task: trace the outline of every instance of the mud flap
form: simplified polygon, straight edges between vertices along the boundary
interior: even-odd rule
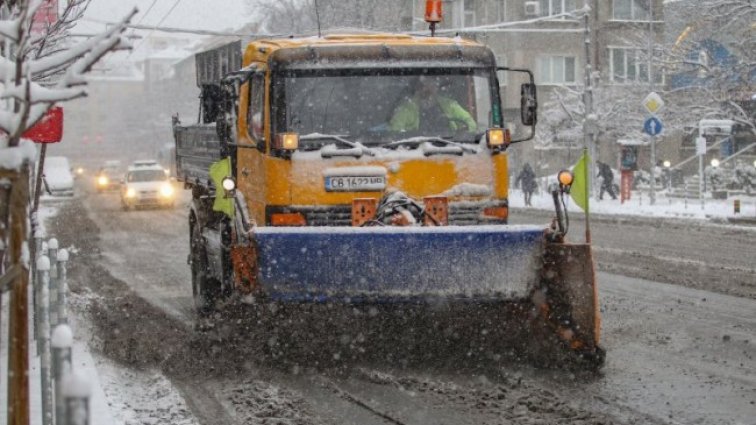
[[[397,302],[431,298],[480,300],[485,299],[527,299],[538,284],[543,254],[543,228],[535,226],[449,226],[443,227],[278,228],[269,227],[256,229],[255,235],[258,251],[258,282],[265,293],[274,300],[322,302],[332,301],[361,302]]]
[[[233,283],[235,289],[244,295],[251,294],[259,290],[257,279],[257,249],[253,242],[248,245],[235,245],[231,247],[230,254],[234,272]]]
[[[600,366],[604,359],[604,352],[599,346],[601,322],[596,281],[591,246],[586,244],[572,244],[548,243],[545,248],[541,287],[533,293],[533,302],[538,313],[538,319],[550,329],[567,349]]]

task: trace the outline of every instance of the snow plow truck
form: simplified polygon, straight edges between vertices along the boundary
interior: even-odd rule
[[[590,244],[567,244],[561,223],[540,226],[508,225],[509,145],[531,139],[535,130],[537,104],[535,84],[530,70],[497,67],[492,51],[484,45],[459,38],[424,37],[396,34],[338,34],[304,38],[256,39],[243,46],[240,41],[195,55],[201,103],[198,124],[182,125],[177,116],[173,118],[177,179],[193,192],[188,222],[193,295],[198,312],[205,315],[230,296],[284,304],[433,305],[433,311],[466,308],[478,311],[506,311],[517,329],[514,338],[528,340],[528,350],[566,354],[600,365],[604,356],[599,344],[600,317]],[[519,122],[524,138],[514,138],[505,124],[497,72],[521,76]]]

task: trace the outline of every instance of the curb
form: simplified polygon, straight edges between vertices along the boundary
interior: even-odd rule
[[[756,226],[756,217],[727,217],[727,222],[734,224],[745,225]]]

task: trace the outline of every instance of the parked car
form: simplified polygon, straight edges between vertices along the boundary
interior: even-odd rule
[[[121,204],[124,211],[128,210],[134,207],[145,206],[165,207],[172,208],[175,203],[175,190],[172,183],[162,167],[155,162],[154,164],[147,164],[141,162],[133,164],[129,167],[121,186]]]
[[[117,160],[109,160],[103,164],[95,176],[95,183],[98,193],[101,193],[105,191],[114,191],[120,189],[121,167],[121,163]]]
[[[48,193],[54,196],[74,196],[74,179],[69,161],[66,157],[58,156],[52,156],[45,159],[43,170],[44,184]]]

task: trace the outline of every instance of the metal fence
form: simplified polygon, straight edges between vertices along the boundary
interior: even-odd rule
[[[73,333],[68,323],[67,298],[68,291],[67,272],[69,261],[69,254],[66,249],[59,248],[58,241],[54,238],[45,241],[42,233],[37,229],[32,246],[33,258],[30,262],[32,295],[28,306],[31,312],[34,340],[36,349],[29,355],[39,361],[41,397],[41,406],[24,406],[30,411],[41,411],[41,424],[46,425],[86,425],[90,424],[89,403],[91,390],[89,382],[79,371],[75,370],[72,356],[73,340]],[[8,423],[12,423],[13,407],[11,403],[11,395],[14,390],[9,383],[8,400]],[[16,373],[25,373],[30,376],[28,371],[5,370],[7,376]],[[10,355],[15,346],[9,337],[8,346]],[[27,397],[24,402],[28,404],[33,397]],[[5,369],[6,365],[0,365],[0,370]]]

